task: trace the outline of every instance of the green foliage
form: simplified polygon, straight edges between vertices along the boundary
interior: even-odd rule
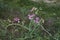
[[[43,2],[41,3],[34,2],[30,0],[0,0],[0,39],[3,40],[60,40],[60,6],[58,5],[52,6],[48,6],[44,3]],[[40,23],[38,24],[34,23],[32,19],[32,21],[28,20],[27,15],[32,13],[35,13],[36,15],[36,16],[40,17]],[[20,23],[15,23],[13,22],[13,18],[16,17],[16,16],[20,18],[20,20],[21,18]],[[33,12],[29,11],[33,8],[31,7],[35,7],[38,9],[31,11]],[[51,33],[52,36],[50,36]]]

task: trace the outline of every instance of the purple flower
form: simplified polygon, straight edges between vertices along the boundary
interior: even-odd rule
[[[21,20],[17,17],[16,17],[12,20],[15,22],[19,22]]]
[[[32,20],[35,15],[36,14],[28,14],[28,19]]]
[[[36,17],[34,21],[35,23],[39,23],[39,17]]]
[[[39,20],[39,17],[36,17],[35,20]]]

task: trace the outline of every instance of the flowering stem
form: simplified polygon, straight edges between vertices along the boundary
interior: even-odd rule
[[[30,30],[32,26],[32,20],[31,20],[28,27],[29,27]]]
[[[39,25],[35,25],[34,23],[34,28],[31,32],[30,35],[33,33],[38,26]]]

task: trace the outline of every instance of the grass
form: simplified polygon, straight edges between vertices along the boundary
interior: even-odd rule
[[[60,7],[59,9],[60,6],[48,6],[44,3],[40,4],[35,2],[29,1],[23,0],[25,1],[20,0],[22,1],[17,0],[19,1],[6,1],[8,0],[4,1],[1,0],[0,3],[0,39],[3,40],[60,40]],[[28,19],[28,14],[33,14],[33,13],[37,16],[34,17],[34,21],[33,19],[32,21]],[[14,22],[14,17],[17,17],[21,19],[19,21],[21,22]],[[35,17],[39,17],[39,19],[40,19],[38,24],[34,22],[35,18]],[[32,13],[30,10],[34,7],[38,9],[32,11]]]

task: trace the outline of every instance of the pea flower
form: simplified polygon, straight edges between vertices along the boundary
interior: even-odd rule
[[[36,17],[34,21],[35,23],[39,23],[39,17]]]
[[[16,16],[13,20],[14,22],[18,22],[19,24],[20,20],[18,17],[17,18]]]
[[[34,18],[35,14],[28,14],[28,19],[31,20]]]

